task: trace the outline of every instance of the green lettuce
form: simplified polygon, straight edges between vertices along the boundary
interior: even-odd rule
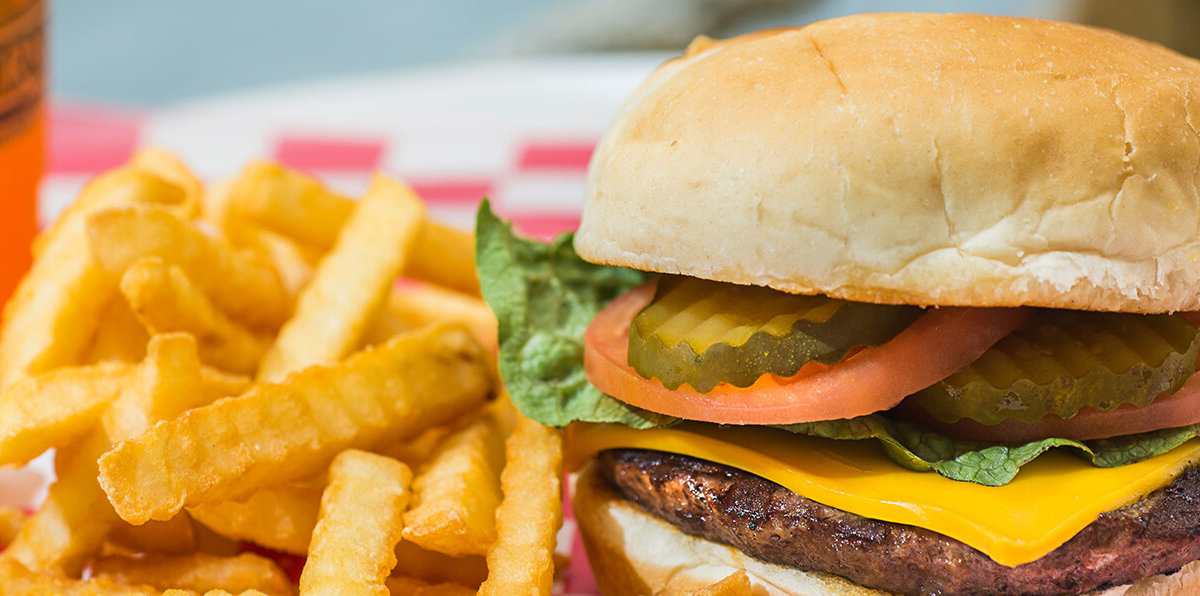
[[[482,292],[499,322],[499,367],[514,404],[526,416],[558,428],[575,421],[617,423],[640,429],[674,425],[680,420],[630,406],[599,391],[586,382],[583,366],[583,332],[595,316],[611,299],[649,279],[645,272],[583,262],[572,247],[573,234],[564,234],[546,243],[517,236],[510,223],[500,220],[485,200],[478,211],[476,226],[476,255]],[[1200,434],[1200,425],[1196,425],[1092,441],[1052,438],[1012,445],[954,439],[881,414],[853,418],[778,426],[791,432],[835,440],[876,440],[891,459],[908,469],[919,472],[934,472],[950,479],[992,486],[1004,485],[1014,478],[1021,467],[1052,448],[1065,448],[1099,467],[1112,467],[1134,463],[1165,452]]]

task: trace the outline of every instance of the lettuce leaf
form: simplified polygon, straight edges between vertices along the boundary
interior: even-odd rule
[[[499,369],[514,404],[524,415],[551,426],[562,427],[574,421],[621,423],[638,429],[672,424],[676,419],[634,408],[601,393],[586,382],[583,367],[583,333],[594,317],[611,299],[649,279],[646,272],[592,264],[582,260],[572,248],[573,234],[563,234],[548,244],[516,236],[509,222],[500,221],[485,199],[478,210],[476,225],[476,258],[482,293],[497,316],[499,335]]]
[[[648,280],[648,274],[637,270],[586,263],[573,251],[573,234],[563,234],[549,243],[518,237],[510,224],[499,219],[485,200],[478,211],[476,226],[476,255],[482,292],[499,320],[499,368],[514,404],[522,413],[547,425],[562,427],[574,421],[620,423],[637,429],[675,425],[679,419],[632,407],[604,394],[585,382],[582,335],[593,318],[612,298]],[[954,439],[877,413],[857,418],[778,426],[788,431],[835,440],[877,440],[891,459],[913,472],[935,472],[947,478],[992,486],[1004,485],[1014,478],[1021,467],[1052,448],[1066,448],[1100,468],[1131,464],[1170,450],[1200,435],[1200,425],[1084,442],[1059,437],[1012,445]]]

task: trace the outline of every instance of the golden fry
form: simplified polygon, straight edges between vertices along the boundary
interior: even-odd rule
[[[340,229],[349,218],[354,208],[353,201],[326,189],[318,180],[276,164],[264,162],[252,162],[245,167],[234,184],[231,200],[235,209],[261,224],[298,241],[327,249],[335,243]]]
[[[172,418],[187,409],[204,401],[201,370],[194,343],[189,335],[156,335],[149,344],[147,358],[130,377],[130,381],[104,413],[102,422],[80,444],[59,450],[56,459],[57,479],[51,486],[42,507],[23,524],[16,538],[5,553],[35,571],[59,570],[71,575],[77,574],[87,560],[98,551],[108,533],[119,521],[97,482],[97,459],[115,443],[135,437],[159,420]]]
[[[388,578],[385,583],[390,596],[472,596],[477,592],[472,588],[458,583],[448,582],[433,584],[415,578],[394,576]]]
[[[0,335],[0,389],[25,376],[38,374],[58,367],[81,364],[104,309],[115,294],[115,283],[98,268],[89,254],[86,220],[95,210],[111,205],[125,205],[137,203],[180,203],[184,196],[179,188],[154,175],[127,167],[101,176],[87,185],[76,202],[51,229],[43,233],[36,246],[37,258],[4,307],[2,331]]]
[[[506,442],[506,464],[502,473],[503,500],[496,513],[497,540],[487,554],[488,578],[480,587],[480,595],[531,594],[550,595],[555,571],[554,554],[557,533],[562,523],[561,484],[562,470],[562,439],[561,432],[520,415],[515,429]]]
[[[33,572],[24,567],[21,563],[10,557],[0,557],[0,594],[52,594],[58,596],[158,596],[160,591],[150,586],[132,586],[121,584],[102,578],[94,578],[87,580],[71,579],[58,574],[42,574]]]
[[[474,236],[470,232],[453,228],[430,220],[421,231],[410,267],[405,270],[405,275],[474,296],[480,296],[479,280],[476,273]]]
[[[346,224],[335,245],[318,266],[314,276],[298,297],[294,317],[283,325],[274,344],[264,357],[259,373],[260,380],[279,381],[291,372],[316,364],[327,365],[338,361],[356,346],[370,318],[401,271],[425,215],[419,200],[406,186],[378,175]]]
[[[455,557],[424,549],[415,544],[403,540],[395,547],[396,565],[393,570],[393,575],[404,576],[435,584],[452,582],[476,588],[487,578],[487,565],[483,556],[473,555]]]
[[[183,199],[176,209],[178,215],[184,219],[190,219],[199,214],[204,189],[202,183],[178,156],[164,149],[155,147],[143,147],[135,151],[129,162],[129,167],[154,174],[183,190]]]
[[[129,267],[144,257],[157,256],[167,263],[179,266],[212,300],[216,305],[233,318],[257,329],[276,329],[290,313],[290,299],[272,267],[251,254],[238,252],[226,243],[210,237],[164,209],[151,207],[119,207],[98,211],[87,218],[88,246],[98,267],[116,280]]]
[[[120,521],[111,528],[106,538],[108,546],[129,553],[144,553],[185,554],[195,552],[197,548],[196,530],[189,515],[181,513],[170,520],[162,521],[151,521],[137,527]]]
[[[11,464],[23,465],[51,447],[64,447],[87,434],[94,421],[119,394],[133,366],[114,362],[78,367],[64,368],[25,379],[0,390],[0,465]]]
[[[467,427],[447,438],[424,466],[414,482],[415,505],[405,514],[404,539],[426,549],[456,556],[471,554],[484,555],[496,540],[495,512],[501,500],[500,472],[504,465],[504,443],[506,434],[498,417],[489,411]]]
[[[317,180],[274,164],[255,162],[246,167],[236,183],[232,200],[236,209],[262,224],[302,243],[321,248],[328,248],[334,245],[339,232],[353,211],[353,201],[326,188]],[[479,295],[478,279],[475,273],[473,234],[429,221],[422,226],[413,251],[417,257],[408,261],[404,275],[470,294]]]
[[[197,505],[189,510],[196,519],[211,529],[229,538],[248,541],[279,551],[299,555],[306,554],[319,511],[321,494],[326,486],[324,481],[305,480],[261,489],[242,499]]]
[[[294,591],[287,577],[272,560],[252,553],[244,553],[234,557],[222,557],[201,553],[185,555],[151,554],[143,557],[109,556],[98,558],[92,565],[92,576],[123,584],[149,585],[159,589],[175,588],[203,592],[210,590],[225,590],[236,593],[248,590],[256,590],[269,595],[292,595]]]
[[[109,361],[117,361],[135,363],[140,361],[144,358],[150,334],[134,314],[125,298],[118,294],[111,298],[98,322],[96,331],[83,359],[84,363],[95,363]]]
[[[180,267],[167,264],[157,257],[147,257],[131,265],[121,277],[120,288],[132,310],[145,327],[155,333],[184,332],[192,334],[196,339],[201,360],[222,369],[237,373],[254,374],[270,340],[229,319],[188,278]]]
[[[300,594],[387,595],[387,589],[384,583],[396,562],[394,548],[400,539],[402,516],[411,496],[409,488],[413,475],[407,466],[391,458],[357,450],[348,450],[339,454],[329,467],[329,483],[322,496],[320,512],[300,581]]]
[[[167,519],[184,507],[242,497],[260,488],[316,475],[339,451],[408,438],[479,406],[492,390],[492,377],[483,351],[462,327],[439,325],[399,337],[378,348],[361,352],[330,367],[311,367],[294,374],[281,384],[261,383],[243,395],[191,411],[167,424],[157,425],[138,438],[118,445],[100,459],[100,482],[122,519],[137,524],[149,519]]]
[[[12,542],[27,516],[23,510],[17,507],[7,506],[0,506],[0,549]]]
[[[414,328],[436,322],[455,321],[466,325],[472,332],[480,343],[494,351],[497,346],[497,321],[492,311],[482,299],[434,286],[425,285],[392,289],[386,309],[391,315],[410,328]]]

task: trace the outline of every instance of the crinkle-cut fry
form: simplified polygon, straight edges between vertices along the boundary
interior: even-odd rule
[[[22,379],[0,390],[0,465],[23,465],[49,448],[66,446],[86,435],[93,425],[95,420],[119,394],[134,366],[124,363],[110,362],[95,365],[61,368],[32,377]]]
[[[402,540],[395,547],[396,565],[392,571],[392,575],[408,577],[433,584],[451,582],[468,586],[474,590],[487,578],[487,565],[483,556],[473,555],[455,557],[424,549],[415,544]]]
[[[271,342],[267,336],[256,333],[232,320],[214,306],[210,299],[190,280],[180,267],[168,264],[158,257],[146,257],[136,262],[125,271],[120,280],[120,289],[132,310],[145,327],[154,333],[184,332],[192,334],[196,338],[201,360],[218,368],[236,373],[253,374]]]
[[[483,595],[532,594],[550,595],[555,571],[554,555],[557,533],[562,524],[561,488],[562,468],[562,437],[560,431],[522,416],[517,419],[516,427],[506,442],[506,461],[501,480],[504,498],[496,512],[497,540],[487,554],[488,578],[480,587],[479,593]]]
[[[182,513],[167,521],[151,521],[137,527],[123,522],[117,522],[110,530],[106,537],[106,548],[114,549],[118,552],[135,553],[185,554],[197,551],[196,530],[189,515]]]
[[[300,581],[300,594],[388,595],[385,582],[396,562],[394,549],[401,537],[402,517],[411,496],[410,489],[412,474],[408,467],[399,461],[373,453],[350,449],[339,454],[330,465],[328,483],[321,500],[320,512]]]
[[[319,510],[321,494],[325,486],[323,479],[319,481],[314,479],[295,482],[260,489],[243,499],[197,505],[189,510],[195,518],[209,528],[229,538],[251,542],[279,551],[297,555],[306,555]]]
[[[155,426],[136,439],[118,445],[100,459],[100,481],[120,516],[131,523],[168,518],[184,507],[242,497],[260,488],[314,476],[340,451],[350,448],[364,448],[413,436],[428,428],[443,424],[480,405],[492,391],[493,377],[482,349],[461,326],[434,326],[398,337],[377,348],[357,353],[336,365],[304,369],[279,384],[261,383],[242,395],[193,410],[168,423]]]
[[[497,321],[494,314],[484,301],[477,297],[431,285],[415,285],[394,288],[390,294],[387,306],[388,313],[409,327],[413,328],[436,322],[453,321],[461,322],[469,328],[481,344],[495,350],[497,346]]]
[[[480,296],[479,282],[475,266],[475,245],[473,233],[444,225],[431,220],[427,222],[421,231],[410,267],[405,270],[405,275],[474,296]]]
[[[210,236],[166,210],[154,207],[134,206],[104,209],[91,214],[87,219],[88,248],[98,268],[116,280],[129,267],[144,257],[157,256],[167,263],[177,265],[229,316],[253,328],[266,330],[277,329],[291,312],[291,300],[273,268],[260,257],[249,252],[240,252],[225,242]]]
[[[154,175],[136,169],[124,168],[98,177],[85,187],[75,205],[68,210],[54,227],[43,233],[34,263],[3,308],[3,323],[0,327],[0,389],[22,377],[82,363],[104,308],[116,293],[115,282],[96,265],[89,253],[87,218],[97,210],[109,206],[142,203],[180,203],[183,195],[179,188]]]
[[[475,589],[464,585],[452,582],[432,583],[409,577],[392,576],[387,579],[386,586],[391,596],[472,596],[476,593]]]
[[[334,245],[340,229],[349,218],[354,208],[354,201],[328,189],[315,179],[275,164],[256,161],[245,168],[235,184],[232,200],[234,208],[267,227],[305,244],[326,249]],[[408,260],[404,275],[470,294],[479,295],[478,279],[475,273],[473,234],[431,221],[426,221],[417,237],[414,252],[419,258]]]
[[[313,277],[300,293],[293,317],[282,326],[274,344],[263,357],[258,379],[274,382],[281,380],[288,374],[312,365],[324,365],[336,362],[356,347],[368,322],[401,271],[424,217],[423,205],[407,186],[383,176],[377,176],[343,228],[334,246],[317,267]]]
[[[190,219],[199,215],[204,188],[202,183],[179,156],[165,149],[157,147],[141,147],[136,150],[129,160],[129,167],[152,173],[159,176],[180,188],[184,193],[184,198],[177,210],[180,216],[185,219]]]
[[[32,249],[36,261],[48,245],[56,240],[63,229],[71,227],[76,220],[85,219],[87,215],[97,210],[118,205],[143,204],[156,205],[170,210],[181,217],[187,218],[193,206],[189,205],[187,191],[160,174],[127,164],[101,174],[89,181],[75,198],[53,222],[35,238]]]
[[[172,418],[189,408],[205,402],[200,364],[193,338],[183,334],[157,335],[150,340],[146,358],[129,377],[124,388],[103,414],[101,423],[78,444],[60,450],[56,457],[57,479],[49,488],[45,502],[22,526],[16,538],[5,552],[29,568],[38,571],[62,571],[70,575],[77,574],[89,558],[99,551],[108,533],[119,521],[97,482],[97,459],[115,443],[135,437],[157,421]]]
[[[228,397],[240,395],[253,386],[253,381],[249,376],[235,374],[205,366],[201,370],[203,391],[206,399],[210,402],[222,397]]]
[[[136,363],[144,358],[150,334],[142,323],[134,314],[129,304],[123,296],[117,294],[112,297],[104,310],[98,323],[96,331],[83,359],[85,364],[113,361]]]
[[[0,549],[11,543],[27,516],[24,510],[18,507],[10,506],[0,506]]]
[[[228,591],[220,589],[205,591],[202,596],[272,596],[257,590],[247,590],[237,593],[232,593]],[[197,596],[197,593],[189,590],[179,589],[169,589],[162,592],[161,596]]]
[[[705,587],[689,592],[689,596],[740,596],[752,593],[752,584],[747,574],[743,569],[733,573],[719,581]]]
[[[269,595],[287,596],[295,593],[285,573],[271,559],[248,552],[232,557],[224,557],[200,553],[181,555],[167,555],[155,553],[137,557],[119,556],[107,556],[96,559],[91,566],[92,575],[123,584],[148,585],[161,589],[176,588],[202,592],[217,589],[227,590],[235,593],[250,590],[256,590]]]
[[[340,229],[349,218],[354,206],[353,201],[329,190],[316,179],[273,163],[257,161],[247,165],[234,182],[231,199],[233,209],[264,225],[298,241],[327,249],[335,243]]]
[[[493,410],[489,410],[468,426],[447,438],[423,466],[414,482],[414,505],[404,516],[404,539],[426,549],[454,556],[471,554],[485,555],[496,539],[495,512],[501,500],[500,474],[504,464],[504,446],[506,434]]]
[[[60,574],[51,574],[32,572],[12,557],[0,556],[0,594],[7,595],[101,596],[158,596],[160,591],[150,586],[133,586],[121,584],[102,578],[91,578],[87,580],[72,579]],[[193,594],[184,590],[179,596]]]

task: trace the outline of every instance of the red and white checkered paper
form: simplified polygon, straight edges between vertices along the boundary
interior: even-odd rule
[[[480,199],[487,196],[499,214],[514,221],[525,234],[545,238],[578,226],[586,170],[594,145],[623,100],[663,57],[657,56],[621,56],[604,58],[568,58],[469,65],[394,76],[371,77],[249,93],[163,109],[141,109],[62,102],[51,103],[48,170],[42,184],[38,216],[43,226],[55,218],[91,176],[124,163],[137,146],[157,145],[178,153],[202,178],[210,182],[232,178],[251,159],[274,160],[319,177],[332,187],[352,196],[364,191],[372,173],[383,172],[406,180],[425,200],[433,218],[464,227],[471,226]],[[577,536],[568,503],[567,521],[559,541],[569,545],[573,563],[560,586],[560,594],[596,594],[596,587]],[[0,492],[0,499],[37,499],[26,486],[17,491],[19,477],[0,478],[0,487],[10,487],[9,496]]]

